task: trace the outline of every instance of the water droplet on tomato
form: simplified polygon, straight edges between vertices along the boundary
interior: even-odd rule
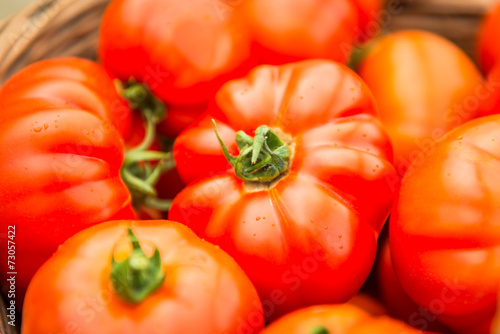
[[[256,221],[259,221],[261,218],[262,217],[256,217]]]
[[[34,127],[33,130],[35,132],[41,132],[42,131],[42,127]]]

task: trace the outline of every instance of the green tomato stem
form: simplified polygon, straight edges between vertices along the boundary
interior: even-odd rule
[[[241,153],[237,156],[232,156],[229,152],[226,146],[220,137],[216,125],[215,120],[212,120],[216,135],[222,148],[224,155],[230,164],[234,169],[237,177],[245,181],[256,182],[271,182],[287,171],[289,167],[291,152],[289,145],[283,142],[277,134],[266,125],[259,126],[256,130],[255,138],[252,138],[240,130],[236,135],[236,142]]]
[[[317,325],[319,326],[312,327],[309,332],[309,334],[328,334],[330,333],[327,328],[321,325]]]
[[[112,260],[112,267],[110,277],[115,293],[125,301],[134,304],[140,303],[159,288],[163,283],[165,279],[165,275],[162,268],[161,259],[158,248],[155,246],[155,252],[151,257],[147,257],[142,249],[138,240],[130,228],[128,230],[128,238],[132,245],[132,253],[123,261],[117,263],[113,253]]]
[[[168,210],[170,201],[164,201],[157,199],[157,193],[155,186],[162,174],[176,167],[171,153],[155,151],[150,151],[149,149],[156,138],[156,125],[166,117],[166,109],[164,104],[143,84],[137,83],[134,79],[130,79],[127,83],[123,84],[123,88],[120,94],[128,101],[130,108],[140,111],[145,123],[145,136],[140,144],[126,152],[121,171],[121,175],[123,180],[131,192],[133,205],[137,209],[153,204],[155,209],[162,208],[162,212]],[[156,161],[156,165],[150,164]]]

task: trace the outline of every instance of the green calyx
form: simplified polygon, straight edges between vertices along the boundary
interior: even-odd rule
[[[124,84],[120,94],[129,102],[131,109],[138,110],[141,114],[145,123],[145,136],[142,142],[137,146],[127,151],[124,160],[121,171],[121,176],[131,193],[134,207],[138,209],[145,206],[162,211],[168,211],[171,204],[171,200],[158,199],[155,186],[163,173],[176,167],[171,152],[151,151],[149,149],[156,138],[156,125],[162,121],[166,115],[166,109],[164,104],[156,97],[152,93],[144,84],[137,83],[133,78],[128,83]]]
[[[122,97],[126,99],[133,110],[139,110],[144,113],[149,113],[154,123],[157,124],[163,120],[166,116],[166,108],[163,102],[155,96],[145,84],[139,83],[132,77],[128,82],[123,84],[123,88],[121,92]]]
[[[240,152],[239,156],[234,156],[230,155],[227,148],[218,133],[214,119],[212,120],[217,137],[222,147],[225,157],[234,169],[237,177],[245,181],[258,182],[270,182],[276,179],[288,170],[290,162],[291,151],[289,145],[283,142],[277,134],[267,126],[263,125],[257,128],[254,139],[241,131],[237,132],[236,137],[236,142]]]
[[[310,329],[309,334],[328,334],[330,333],[327,328],[321,325],[317,325],[319,326],[315,326]]]
[[[114,255],[112,257],[112,266],[110,278],[115,292],[119,297],[128,302],[134,304],[140,303],[159,288],[163,283],[165,279],[165,275],[163,271],[159,251],[156,247],[154,253],[151,257],[147,257],[142,249],[138,240],[130,228],[128,230],[128,238],[132,245],[132,251],[128,258],[120,262],[116,261]]]

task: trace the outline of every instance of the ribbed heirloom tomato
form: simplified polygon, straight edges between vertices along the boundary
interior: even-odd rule
[[[476,117],[480,104],[490,92],[483,82],[480,72],[464,52],[447,40],[437,35],[427,32],[415,30],[407,30],[387,35],[372,43],[371,47],[356,70],[372,91],[379,107],[380,117],[391,138],[395,154],[394,163],[401,176],[409,169],[418,164],[423,156],[432,150],[435,142],[448,131]]]
[[[448,133],[436,146],[434,152],[426,158],[423,164],[412,173],[403,178],[399,195],[391,214],[390,229],[390,244],[395,271],[404,289],[413,300],[433,313],[443,323],[458,333],[490,334],[490,328],[496,308],[500,283],[500,181],[498,174],[500,167],[500,116],[496,115],[473,120]]]
[[[127,103],[118,93],[112,80],[103,67],[90,61],[73,58],[63,58],[42,61],[29,66],[11,78],[0,90],[0,110],[0,210],[2,230],[9,231],[12,238],[2,237],[1,277],[4,283],[8,272],[16,272],[16,294],[17,306],[21,307],[25,290],[31,278],[40,265],[70,236],[86,227],[111,219],[132,219],[136,217],[131,205],[133,197],[122,179],[127,179],[136,193],[140,193],[139,185],[146,187],[147,196],[155,194],[153,188],[130,173],[126,166],[134,166],[137,156],[141,161],[162,159],[167,155],[159,153],[152,157],[143,156],[146,152],[138,150],[124,161],[124,138],[134,137],[131,111]],[[7,245],[15,245],[15,256],[7,251]]]
[[[355,295],[365,280],[373,264],[379,233],[389,212],[398,178],[391,163],[392,152],[391,145],[378,120],[372,95],[359,77],[343,65],[329,61],[315,60],[280,66],[259,66],[245,78],[229,82],[219,90],[211,107],[204,116],[180,135],[174,144],[174,155],[180,175],[186,183],[193,182],[173,200],[169,218],[186,224],[200,236],[218,245],[236,259],[256,286],[261,296],[268,320],[304,305],[346,301]],[[216,123],[221,142],[217,139],[212,118]]]
[[[239,333],[258,334],[263,327],[262,308],[254,287],[234,260],[217,247],[199,239],[192,231],[178,223],[166,221],[115,221],[101,224],[85,230],[70,238],[36,274],[28,290],[23,317],[22,334],[72,333],[89,334],[186,334],[190,333],[205,334]]]

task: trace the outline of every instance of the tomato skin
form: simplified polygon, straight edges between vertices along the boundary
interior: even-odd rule
[[[56,60],[46,60],[28,67],[12,78],[0,89],[0,169],[2,173],[0,179],[0,210],[2,230],[7,231],[8,226],[15,226],[15,240],[16,250],[15,270],[7,267],[7,237],[2,236],[1,265],[1,279],[5,282],[7,272],[16,271],[16,307],[21,307],[24,293],[33,274],[64,240],[80,230],[97,223],[111,219],[134,219],[135,214],[131,206],[131,195],[119,175],[124,153],[124,141],[117,129],[126,132],[129,125],[121,122],[130,119],[130,109],[123,109],[122,100],[117,94],[111,81],[102,67],[89,61],[72,58]]]
[[[345,62],[349,56],[356,39],[356,28],[359,22],[357,6],[350,0],[246,0],[236,9],[241,17],[249,26],[253,34],[254,41],[261,63],[278,65],[306,59],[323,58],[341,62]]]
[[[353,305],[345,304],[341,305],[324,305],[305,308],[291,313],[270,324],[261,334],[297,334],[312,333],[312,329],[317,326],[324,326],[328,331],[328,333],[343,334],[399,334],[403,333],[412,334],[421,334],[422,332],[411,327],[395,319],[385,316],[375,316]]]
[[[252,54],[250,39],[243,25],[222,9],[228,5],[223,0],[191,0],[187,1],[171,0],[118,0],[112,2],[107,8],[101,23],[99,45],[99,56],[104,65],[115,75],[122,80],[127,80],[132,77],[148,85],[152,92],[168,104],[181,105],[194,105],[205,103],[225,81],[243,75],[257,63]]]
[[[406,322],[415,328],[422,330],[432,330],[439,333],[450,333],[449,329],[439,323],[432,312],[421,307],[412,300],[404,290],[396,275],[392,262],[389,241],[383,243],[381,255],[377,267],[377,275],[379,290],[383,303],[390,312],[391,315]]]
[[[484,73],[487,74],[492,70],[495,65],[500,64],[500,46],[497,40],[500,33],[500,4],[495,4],[489,13],[484,18],[480,29],[478,47],[479,45],[479,62]]]
[[[117,92],[112,77],[100,66],[90,61],[82,59],[68,57],[62,58],[48,59],[31,64],[11,77],[1,88],[0,93],[2,97],[0,105],[4,107],[11,101],[16,101],[20,99],[34,98],[64,101],[68,104],[81,109],[89,111],[104,119],[109,120],[123,137],[129,136],[131,131],[132,115],[127,103]]]
[[[477,117],[480,117],[492,115],[500,113],[500,64],[492,69],[487,78],[487,83],[488,95],[486,95],[486,98],[481,101],[481,107]]]
[[[260,66],[253,70],[246,78],[229,82],[220,89],[206,114],[180,135],[174,146],[174,156],[180,176],[188,186],[174,200],[168,217],[187,225],[200,236],[218,245],[236,259],[256,286],[264,303],[271,304],[265,312],[268,320],[289,311],[307,305],[331,302],[345,302],[354,296],[368,275],[374,260],[378,235],[388,215],[393,196],[391,182],[398,179],[391,163],[392,151],[388,138],[375,116],[376,112],[373,98],[361,79],[343,65],[329,61],[315,60],[280,66]],[[232,152],[236,153],[235,132],[241,129],[250,135],[260,125],[278,128],[291,137],[296,146],[289,174],[270,189],[253,192],[238,178],[224,157],[213,129],[212,118],[216,120],[219,133]]]
[[[381,28],[380,23],[384,21],[382,21],[381,14],[384,9],[384,5],[383,1],[377,0],[351,0],[357,6],[358,10],[359,27],[356,31],[358,35],[356,42],[358,44],[364,42],[377,36],[380,32]]]
[[[488,333],[497,303],[498,287],[500,283],[500,231],[498,202],[500,186],[498,179],[498,158],[500,154],[500,116],[495,115],[474,120],[448,133],[439,143],[418,169],[403,178],[400,193],[391,213],[390,230],[390,244],[395,271],[404,289],[414,301],[426,308],[440,310],[437,319],[458,333]]]
[[[476,117],[481,99],[486,90],[481,75],[471,60],[459,49],[450,42],[439,36],[428,32],[412,30],[393,33],[376,41],[357,71],[372,91],[378,104],[381,119],[394,145],[395,163],[398,173],[402,176],[412,163],[417,164],[420,158],[431,150],[436,140],[450,130]]]
[[[217,247],[202,240],[181,224],[167,221],[114,221],[101,224],[80,232],[63,244],[58,251],[37,273],[28,290],[23,317],[22,334],[60,333],[68,330],[69,324],[83,334],[107,333],[111,334],[134,333],[140,334],[197,333],[203,334],[240,333],[242,326],[247,326],[245,333],[258,333],[263,327],[262,309],[255,289],[243,272],[231,258]],[[140,242],[150,243],[159,249],[163,270],[166,276],[162,286],[137,305],[131,305],[124,301],[115,293],[110,281],[111,259],[116,244],[125,237],[130,226]]]

